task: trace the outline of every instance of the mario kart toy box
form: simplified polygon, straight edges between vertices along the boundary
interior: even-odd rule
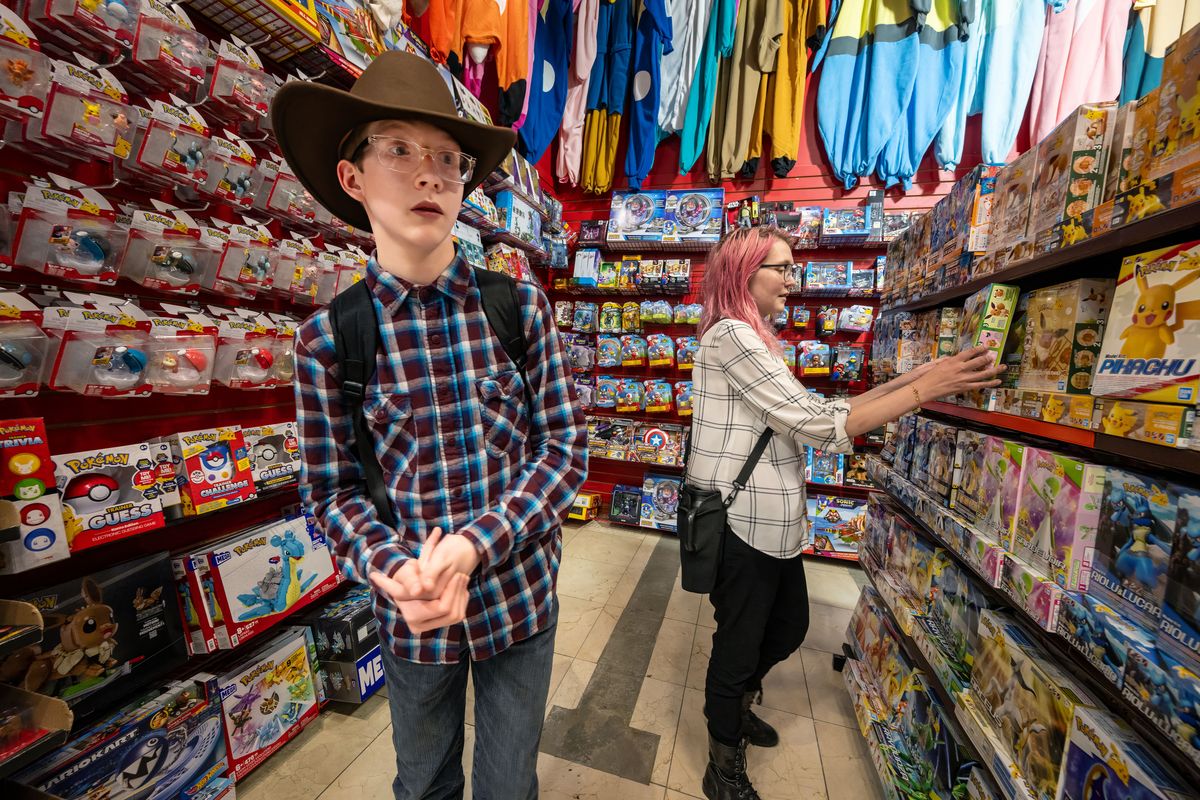
[[[1200,240],[1126,257],[1123,261],[1092,386],[1093,395],[1164,403],[1195,404],[1200,382],[1200,295]]]
[[[182,464],[177,477],[181,495],[183,513],[189,516],[202,514],[234,505],[256,497],[255,481],[242,431],[237,425],[175,434],[169,438],[174,459]]]
[[[245,659],[241,660],[217,679],[225,722],[225,734],[229,760],[229,775],[238,782],[301,731],[318,713],[323,696],[318,695],[315,649],[310,628],[292,627],[284,630]]]
[[[46,629],[41,643],[24,648],[0,659],[0,681],[34,692],[59,697],[72,706],[77,725],[102,709],[110,709],[125,696],[136,693],[186,661],[187,655],[169,562],[165,553],[124,563],[80,579],[75,579],[21,598],[41,610]]]
[[[165,521],[161,498],[162,492],[150,444],[145,443],[77,452],[53,457],[57,483],[63,498],[63,514],[70,550],[76,551],[162,527]]]
[[[214,676],[202,675],[175,682],[136,699],[95,724],[77,731],[67,744],[16,775],[13,781],[64,800],[79,800],[102,797],[127,800],[212,800],[211,790],[222,783],[228,768],[220,702]]]
[[[215,544],[189,554],[187,566],[189,628],[196,628],[206,642],[214,638],[219,649],[230,649],[268,629],[281,619],[334,589],[340,579],[326,540],[311,517],[299,516],[238,533]]]

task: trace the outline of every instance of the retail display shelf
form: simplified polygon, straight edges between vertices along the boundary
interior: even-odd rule
[[[806,481],[806,487],[810,490],[826,491],[837,490],[847,490],[853,492],[864,493],[868,494],[883,491],[877,487],[873,487],[857,486],[845,484],[829,484],[810,481]]]
[[[975,278],[960,285],[942,290],[912,301],[887,307],[883,311],[916,311],[936,307],[965,298],[991,283],[1013,283],[1025,278],[1058,269],[1064,266],[1092,260],[1100,257],[1124,255],[1133,249],[1166,237],[1194,230],[1200,210],[1194,205],[1184,205],[1115,229],[1108,233],[1070,247],[1039,255],[996,272]]]
[[[497,171],[490,174],[483,184],[484,193],[493,196],[502,191],[510,191],[513,195],[526,203],[541,216],[544,227],[549,218],[542,201],[535,199],[521,188],[511,184]]]
[[[31,604],[12,600],[0,599],[0,658],[27,646],[40,642],[43,634],[43,622],[40,612]]]
[[[677,471],[683,471],[684,465],[663,464],[652,462],[644,462],[636,460],[611,458],[594,454],[589,454],[589,460],[597,460],[616,463],[637,465],[652,469],[657,469]]]
[[[664,289],[617,289],[581,286],[558,287],[552,286],[548,290],[559,295],[589,297],[633,297],[647,299],[659,297],[676,298],[683,298],[692,290],[672,291]]]
[[[1155,444],[999,412],[985,411],[951,403],[931,402],[923,405],[923,411],[949,419],[971,422],[980,425],[1035,437],[1060,444],[1087,448],[1106,455],[1117,461],[1135,460],[1159,469],[1169,469],[1195,477],[1200,476],[1200,453],[1190,449]]]
[[[549,259],[549,255],[545,250],[530,242],[520,238],[505,230],[499,230],[494,232],[482,234],[486,244],[504,243],[527,252],[535,263],[546,263]]]
[[[579,248],[595,248],[612,252],[625,253],[683,253],[708,252],[716,246],[717,242],[700,241],[665,242],[645,241],[607,241],[599,243],[579,243]]]
[[[10,686],[0,686],[0,708],[11,702],[27,708],[31,711],[32,728],[43,733],[28,735],[28,741],[21,744],[13,743],[5,746],[5,753],[10,746],[16,750],[0,760],[0,780],[10,776],[54,751],[65,743],[72,724],[73,716],[66,702],[60,699],[37,694]],[[27,732],[21,732],[20,736],[25,736]]]
[[[923,521],[905,504],[902,498],[885,486],[883,490],[888,507],[938,545],[959,565],[978,579],[978,584],[990,598],[1009,609],[1026,623],[1022,629],[1034,636],[1038,642],[1049,654],[1053,663],[1068,672],[1090,692],[1099,704],[1123,719],[1165,759],[1181,775],[1193,786],[1200,786],[1200,766],[1190,760],[1188,756],[1139,709],[1123,696],[1119,688],[1057,634],[1045,630],[1022,609],[1016,608],[1011,598],[1000,589],[992,586],[973,564],[949,545],[942,536]]]
[[[691,426],[691,417],[687,416],[682,417],[672,414],[655,414],[643,412],[623,412],[606,408],[593,408],[587,410],[585,414],[608,417],[633,419],[638,421],[653,422],[666,422]]]

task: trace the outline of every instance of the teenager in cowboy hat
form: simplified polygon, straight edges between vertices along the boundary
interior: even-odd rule
[[[473,778],[477,796],[513,800],[537,797],[537,751],[550,678],[557,611],[555,588],[561,545],[561,522],[586,474],[586,430],[549,302],[536,284],[516,284],[527,346],[529,393],[486,319],[474,271],[457,251],[450,233],[465,194],[479,184],[511,150],[514,132],[460,118],[447,85],[433,65],[415,55],[390,51],[375,59],[349,92],[307,82],[289,82],[272,104],[272,120],[284,157],[314,198],[347,223],[374,231],[376,249],[365,276],[379,324],[381,343],[363,406],[396,520],[394,527],[383,522],[369,494],[351,434],[355,409],[344,407],[328,308],[315,313],[298,329],[295,349],[297,411],[302,453],[301,494],[349,570],[372,585],[380,629],[397,764],[396,799],[462,797],[466,682],[470,673],[476,688]]]

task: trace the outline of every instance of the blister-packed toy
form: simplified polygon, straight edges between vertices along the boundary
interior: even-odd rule
[[[686,324],[688,320],[688,304],[681,304],[674,305],[673,312],[673,320],[674,324]]]
[[[41,52],[38,40],[26,23],[14,11],[4,8],[0,12],[0,57],[6,65],[6,69],[0,73],[0,112],[5,116],[20,117],[27,115],[38,117],[43,113],[50,82],[51,60]]]
[[[621,262],[619,266],[617,287],[623,291],[634,291],[638,288],[640,273],[640,262],[637,260],[626,260]]]
[[[694,336],[676,338],[676,358],[678,368],[682,370],[689,370],[693,368],[696,354],[699,347],[699,339]]]
[[[693,325],[699,325],[701,321],[704,311],[703,304],[697,303],[687,305],[686,316],[686,323]]]
[[[618,383],[616,399],[616,410],[620,412],[641,412],[644,408],[644,387],[640,380],[633,378],[621,378]]]
[[[797,349],[795,343],[784,340],[778,340],[782,350],[782,357],[787,366],[794,368],[797,362]]]
[[[810,308],[803,306],[798,306],[793,308],[792,317],[792,327],[802,329],[809,328],[812,323],[812,316]]]
[[[579,372],[588,372],[596,366],[597,353],[595,341],[591,336],[577,334],[564,334],[563,339],[568,359],[574,371]]]
[[[789,318],[789,313],[787,308],[785,307],[774,315],[771,320],[772,325],[777,329],[781,329],[787,325]]]
[[[638,279],[639,287],[644,291],[655,291],[661,289],[666,275],[666,268],[663,260],[641,260],[640,265],[640,273]]]
[[[843,331],[866,332],[870,331],[874,317],[874,307],[863,305],[854,305],[842,309],[839,316],[838,329]]]
[[[656,367],[670,367],[675,365],[675,349],[673,340],[670,336],[661,334],[653,334],[648,337],[648,356],[649,366]]]
[[[817,315],[817,331],[818,335],[831,335],[837,331],[839,312],[837,308],[832,306],[824,306],[819,311]]]
[[[621,329],[627,333],[634,333],[641,332],[642,326],[641,308],[638,303],[631,301],[625,303],[622,308],[621,319]]]
[[[585,411],[594,408],[596,404],[596,386],[595,379],[590,376],[576,376],[575,383],[579,405]]]
[[[831,368],[831,351],[830,346],[820,341],[808,340],[799,343],[798,349],[799,353],[798,357],[802,375],[810,376],[829,375]]]
[[[621,339],[621,352],[622,366],[629,367],[643,366],[646,364],[648,347],[647,342],[643,337],[635,335],[623,335]]]
[[[600,309],[598,329],[600,333],[622,333],[622,320],[621,305],[614,302],[607,302],[602,305]]]
[[[618,271],[617,266],[614,262],[601,262],[599,265],[596,287],[602,289],[615,289],[617,286]]]
[[[838,346],[832,369],[831,376],[833,380],[848,381],[857,381],[861,379],[865,356],[865,351],[863,347]]]
[[[680,416],[688,416],[692,415],[693,405],[692,395],[693,391],[693,381],[679,381],[674,384],[676,413]]]
[[[617,397],[620,380],[611,376],[599,376],[596,380],[595,407],[599,408],[615,408],[617,403]]]
[[[651,413],[668,413],[672,410],[673,392],[673,386],[669,381],[657,380],[646,380],[643,386],[645,411]]]
[[[574,322],[573,327],[577,333],[597,333],[597,318],[598,314],[597,305],[592,302],[576,302],[574,312]]]
[[[569,328],[573,326],[574,318],[574,304],[570,301],[557,301],[555,304],[555,321],[557,326],[561,328]]]
[[[622,366],[621,346],[620,337],[608,335],[600,335],[597,341],[597,351],[596,366],[602,368],[613,368]]]

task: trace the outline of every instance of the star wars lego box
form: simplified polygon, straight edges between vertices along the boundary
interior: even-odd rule
[[[1113,280],[1087,280],[1075,281],[1030,292],[1028,301],[1024,343],[1018,383],[1021,389],[1063,392],[1070,394],[1088,394],[1091,388],[1092,376],[1099,354],[1114,290]]]
[[[69,546],[73,552],[162,527],[165,521],[159,484],[150,444],[139,444],[103,448],[53,456],[56,480],[64,502],[63,514]]]
[[[1112,323],[1107,327],[1093,381],[1092,394],[1099,396],[1136,399],[1153,402],[1195,404],[1200,377],[1200,257],[1200,240],[1126,257],[1122,262],[1110,316]]]
[[[241,428],[254,482],[256,492],[260,493],[293,483],[297,480],[300,469],[300,453],[295,421],[277,424]]]
[[[310,628],[293,626],[282,631],[218,678],[231,777],[239,781],[295,736],[318,714],[319,705]]]
[[[36,764],[13,777],[16,782],[42,791],[62,800],[82,800],[101,796],[129,800],[191,800],[212,781],[223,776],[228,769],[220,703],[213,682],[211,686],[203,679],[174,682],[160,692],[138,699],[93,726],[77,731],[65,747],[38,760]]]
[[[243,434],[237,425],[175,434],[169,438],[174,457],[183,464],[177,477],[185,515],[198,515],[253,499],[257,496],[254,479]]]
[[[311,517],[299,516],[241,532],[194,556],[206,558],[211,578],[213,599],[222,619],[231,647],[262,633],[284,617],[333,590],[340,581],[326,538]]]
[[[65,700],[71,705],[78,724],[141,690],[186,660],[187,654],[169,562],[165,553],[125,563],[27,595],[23,599],[39,608],[46,623],[42,642],[0,658],[0,681]]]

